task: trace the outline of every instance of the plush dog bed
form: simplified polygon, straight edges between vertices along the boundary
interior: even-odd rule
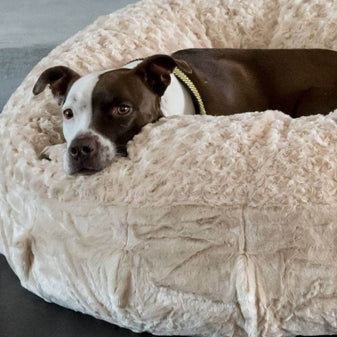
[[[256,112],[226,117],[197,116],[175,117],[148,126],[128,144],[129,157],[120,159],[104,171],[93,176],[69,177],[63,170],[63,153],[65,149],[59,109],[49,92],[33,97],[32,88],[39,74],[50,66],[63,64],[83,73],[120,66],[129,60],[159,52],[166,53],[189,47],[245,47],[265,48],[318,47],[337,49],[337,2],[332,0],[286,1],[147,0],[100,19],[58,47],[35,67],[8,102],[0,118],[0,249],[25,287],[45,299],[136,331],[148,331],[157,334],[216,336],[279,336],[332,334],[337,332],[337,114],[293,119],[277,111]]]

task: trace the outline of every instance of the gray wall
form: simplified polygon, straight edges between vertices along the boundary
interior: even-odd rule
[[[95,20],[98,16],[108,14],[129,4],[137,2],[137,0],[78,0],[74,1],[70,0],[0,0],[0,111],[10,95],[21,82],[32,67],[53,48],[60,43]]]

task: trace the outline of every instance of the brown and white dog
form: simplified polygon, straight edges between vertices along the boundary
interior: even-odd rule
[[[199,113],[197,107],[189,90],[172,73],[176,66],[187,75],[198,90],[203,100],[206,111],[213,115],[226,115],[251,111],[262,111],[268,109],[276,109],[288,114],[294,118],[310,114],[326,114],[337,108],[337,52],[316,49],[269,50],[217,49],[188,49],[179,51],[171,55],[154,55],[142,61],[134,61],[122,68],[93,73],[82,77],[68,67],[58,66],[45,70],[38,79],[33,90],[34,95],[41,93],[48,84],[53,94],[62,106],[64,135],[67,143],[66,166],[69,174],[80,173],[93,173],[101,170],[111,163],[118,154],[126,154],[126,145],[146,124],[154,122],[164,116],[191,114]]]

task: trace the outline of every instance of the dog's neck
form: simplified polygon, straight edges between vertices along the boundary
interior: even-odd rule
[[[171,74],[171,82],[167,88],[164,94],[161,98],[160,105],[161,110],[164,116],[167,117],[177,115],[192,115],[196,113],[194,104],[192,98],[190,94],[183,84],[177,79],[175,75]],[[131,69],[135,68],[138,64],[142,62],[141,60],[136,60],[124,66],[123,68]]]

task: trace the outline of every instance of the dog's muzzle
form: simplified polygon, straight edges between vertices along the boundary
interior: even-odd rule
[[[66,155],[66,165],[68,173],[72,175],[77,173],[86,174],[92,174],[103,169],[107,165],[111,158],[114,154],[109,147],[103,145],[101,141],[99,136],[92,133],[83,133],[85,134],[78,135],[71,143],[68,147]]]

